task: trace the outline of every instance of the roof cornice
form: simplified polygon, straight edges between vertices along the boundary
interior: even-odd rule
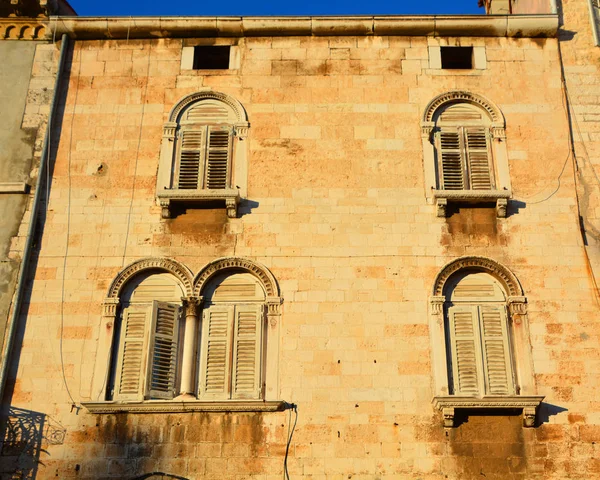
[[[159,17],[51,17],[48,22],[47,36],[66,34],[75,39],[121,39],[228,37],[295,36],[444,36],[505,37],[555,37],[558,29],[558,15],[506,15],[490,16],[477,15],[393,16],[312,16],[268,17],[201,17],[181,16]]]

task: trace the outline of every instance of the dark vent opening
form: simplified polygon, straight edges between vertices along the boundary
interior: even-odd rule
[[[473,47],[441,47],[441,57],[442,69],[473,69]]]
[[[229,69],[230,46],[194,46],[194,58],[193,69]]]

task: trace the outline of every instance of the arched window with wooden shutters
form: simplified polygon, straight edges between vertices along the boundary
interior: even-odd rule
[[[446,294],[445,309],[445,321],[448,362],[448,370],[450,393],[455,395],[481,397],[488,395],[514,395],[516,392],[510,331],[507,312],[506,296],[500,283],[487,273],[478,272],[458,273],[451,281]]]
[[[240,399],[258,399],[262,396],[265,316],[265,291],[256,277],[248,273],[223,273],[212,279],[206,289],[202,322],[200,357],[200,370],[198,386],[198,398],[219,400]]]
[[[504,117],[498,107],[482,96],[470,92],[457,90],[444,93],[434,98],[426,107],[421,124],[421,130],[424,160],[425,193],[428,203],[437,205],[437,216],[444,217],[448,214],[447,205],[453,203],[464,207],[470,204],[495,203],[498,217],[505,217],[507,213],[508,199],[512,196],[509,170]]]
[[[116,400],[173,399],[176,394],[179,342],[179,326],[181,318],[181,300],[183,293],[181,286],[170,274],[162,273],[140,275],[127,285],[121,298],[121,311],[113,357],[113,367],[110,381],[109,396]]]
[[[183,112],[176,135],[177,141],[175,173],[176,185],[177,189],[190,190],[206,189],[211,190],[223,190],[231,188],[232,172],[232,153],[234,126],[236,119],[233,109],[225,103],[215,99],[205,99],[194,104]]]
[[[162,218],[170,218],[173,214],[172,204],[183,204],[187,207],[199,208],[206,201],[213,205],[217,202],[223,202],[229,217],[236,217],[239,200],[247,194],[247,149],[246,140],[249,125],[247,115],[242,105],[236,99],[223,93],[206,90],[188,95],[182,99],[174,106],[164,127],[157,181],[157,199],[162,208]]]
[[[451,103],[439,110],[436,115],[435,141],[439,188],[443,190],[491,190],[495,188],[494,168],[490,140],[490,120],[486,113],[478,107],[467,103]]]

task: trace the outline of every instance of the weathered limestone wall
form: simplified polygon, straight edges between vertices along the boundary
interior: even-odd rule
[[[124,265],[145,256],[172,256],[196,271],[219,256],[247,256],[268,266],[278,279],[284,297],[279,372],[281,399],[298,404],[299,420],[290,450],[289,469],[293,479],[541,479],[590,478],[599,473],[600,405],[597,401],[600,369],[598,309],[581,238],[571,162],[566,116],[564,111],[556,39],[460,39],[486,48],[487,70],[456,73],[428,69],[428,47],[445,39],[389,37],[240,38],[241,69],[212,75],[180,71],[181,40],[85,41],[75,45],[46,222],[29,304],[16,381],[9,397],[14,413],[44,427],[31,432],[31,442],[4,451],[4,471],[36,472],[38,478],[138,478],[155,471],[192,479],[281,479],[288,427],[288,412],[255,414],[138,414],[92,415],[71,403],[62,375],[76,404],[89,398],[103,300],[111,280]],[[518,415],[471,416],[456,429],[444,430],[440,413],[433,410],[428,305],[434,278],[444,264],[460,255],[484,255],[508,266],[518,277],[527,296],[535,376],[539,394],[547,395],[535,429],[523,429]],[[185,94],[207,87],[233,95],[243,103],[250,117],[249,197],[237,219],[226,219],[225,210],[192,210],[171,220],[162,220],[154,199],[162,126],[172,105]],[[420,121],[425,106],[436,94],[459,88],[483,94],[499,106],[506,117],[510,171],[514,194],[507,219],[497,219],[493,208],[464,208],[447,219],[436,217],[434,206],[425,203]]]

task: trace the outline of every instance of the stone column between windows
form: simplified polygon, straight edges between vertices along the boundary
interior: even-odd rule
[[[196,398],[195,375],[195,370],[197,355],[198,334],[199,322],[199,313],[202,301],[202,297],[182,297],[183,305],[183,310],[185,318],[185,325],[182,354],[181,382],[179,395],[192,398]]]

